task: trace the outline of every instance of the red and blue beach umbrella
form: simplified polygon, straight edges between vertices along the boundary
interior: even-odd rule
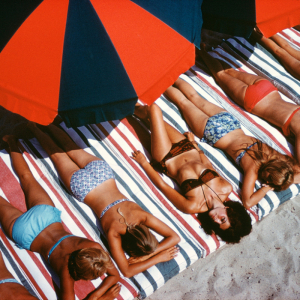
[[[132,113],[138,97],[147,104],[154,102],[166,88],[172,84],[178,76],[194,64],[194,43],[199,47],[202,22],[201,11],[202,0],[187,0],[183,1],[167,0],[160,1],[154,0],[40,0],[20,1],[2,0],[0,4],[0,105],[31,120],[44,125],[51,123],[57,114],[61,115],[68,126],[77,126],[122,118]]]

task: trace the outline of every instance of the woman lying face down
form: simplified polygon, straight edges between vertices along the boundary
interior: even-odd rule
[[[99,218],[103,231],[108,241],[111,254],[124,276],[131,277],[143,271],[160,262],[168,261],[177,256],[179,249],[175,246],[180,240],[179,236],[168,226],[157,218],[144,210],[136,203],[126,198],[118,189],[115,180],[114,172],[106,162],[90,154],[78,147],[64,131],[54,125],[49,125],[45,129],[50,135],[42,131],[34,124],[30,122],[29,127],[48,154],[55,166],[59,174],[61,179],[70,192],[80,201],[88,205]],[[150,229],[157,233],[164,238],[159,243]],[[124,253],[124,249],[132,258],[127,259]]]
[[[51,266],[60,279],[60,299],[75,299],[74,284],[78,279],[89,280],[95,279],[106,273],[107,275],[99,287],[90,293],[89,297],[113,299],[120,293],[120,287],[117,283],[120,275],[107,254],[98,243],[84,238],[75,236],[66,231],[63,226],[61,220],[61,212],[56,208],[48,195],[35,179],[17,146],[14,136],[7,136],[3,138],[8,144],[13,168],[20,180],[21,185],[25,195],[27,210],[24,214],[8,202],[4,198],[0,197],[0,220],[2,228],[8,237],[16,243],[19,248],[28,250],[39,253]]]
[[[150,125],[151,133],[151,154],[156,163],[151,165],[140,151],[133,152],[132,157],[141,166],[152,181],[164,194],[173,204],[176,208],[185,213],[198,214],[198,218],[206,232],[210,234],[214,231],[225,241],[233,243],[238,242],[240,238],[250,233],[251,229],[251,219],[244,207],[240,204],[232,201],[228,201],[228,196],[232,190],[231,184],[221,177],[213,168],[210,162],[201,150],[199,149],[192,133],[187,133],[183,135],[164,121],[160,108],[155,104],[149,106],[141,106],[137,104],[135,111],[135,115]],[[181,189],[181,193],[170,187],[161,177],[153,167],[153,166],[176,181]]]

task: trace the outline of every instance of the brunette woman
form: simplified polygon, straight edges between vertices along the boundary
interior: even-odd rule
[[[157,263],[168,261],[177,256],[179,249],[175,246],[180,240],[179,236],[169,227],[164,223],[149,213],[145,211],[138,205],[134,202],[127,199],[118,189],[114,177],[113,171],[106,162],[94,156],[79,148],[64,131],[54,125],[47,126],[46,130],[55,140],[60,145],[57,145],[51,137],[42,131],[33,123],[29,123],[29,127],[50,157],[56,168],[63,183],[76,198],[90,207],[99,218],[103,230],[107,238],[111,254],[124,276],[130,277],[146,270]],[[159,243],[156,238],[149,229],[151,229],[160,235],[165,238]],[[125,255],[124,250],[133,258],[127,260]]]
[[[233,243],[239,242],[240,238],[248,234],[251,230],[251,220],[245,209],[240,203],[226,200],[233,187],[214,170],[211,163],[200,149],[194,140],[194,136],[190,133],[185,136],[168,124],[163,121],[163,116],[160,109],[156,104],[152,104],[150,107],[137,105],[134,114],[146,122],[150,122],[151,136],[151,153],[153,158],[160,167],[160,171],[166,174],[177,182],[181,189],[181,193],[170,187],[161,177],[147,160],[143,154],[139,151],[134,152],[132,158],[139,163],[152,181],[177,208],[182,212],[191,214],[197,213],[200,221],[203,221],[202,216],[206,217],[202,225],[205,231],[210,234],[214,232],[220,236],[224,241]]]
[[[2,139],[8,143],[13,167],[20,180],[21,185],[24,192],[27,208],[27,212],[23,213],[8,202],[4,198],[0,197],[0,222],[3,230],[9,238],[15,242],[17,246],[40,254],[51,266],[58,275],[60,279],[60,299],[75,299],[74,286],[75,281],[80,279],[87,280],[92,280],[101,276],[105,273],[108,275],[97,289],[89,295],[87,299],[114,299],[120,293],[120,287],[117,283],[119,279],[119,274],[108,255],[99,244],[90,240],[72,235],[63,228],[60,216],[61,212],[56,208],[48,195],[35,179],[31,172],[20,151],[13,136],[6,136]]]

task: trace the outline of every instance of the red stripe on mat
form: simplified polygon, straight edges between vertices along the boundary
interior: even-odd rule
[[[80,222],[72,212],[56,190],[52,185],[48,179],[42,172],[36,163],[32,158],[25,150],[21,144],[21,149],[30,162],[37,172],[40,177],[47,185],[49,187],[56,197],[60,202],[66,211],[72,219],[84,234],[85,235],[87,239],[93,240],[92,238],[82,225]],[[74,289],[76,294],[79,298],[84,298],[87,294],[95,289],[94,285],[89,281],[76,281],[74,285]],[[63,226],[70,232],[71,232],[68,227],[64,222],[62,222]]]
[[[23,212],[26,212],[27,210],[25,202],[25,197],[23,192],[19,183],[1,157],[0,158],[0,170],[1,168],[0,177],[0,186],[10,203],[16,208]]]
[[[151,189],[154,193],[155,195],[168,210],[170,212],[185,226],[194,237],[202,246],[207,252],[207,256],[210,252],[210,250],[208,246],[204,241],[193,229],[168,203],[161,195],[153,184],[149,179],[137,166],[127,155],[121,147],[108,133],[104,127],[100,124],[96,125],[98,126],[114,146],[122,155],[126,160],[135,170],[139,175]],[[116,126],[113,122],[109,122],[119,134],[124,137],[123,138],[127,143],[128,139]],[[131,149],[136,149],[132,146],[133,148]],[[128,143],[132,145],[130,142]]]
[[[134,118],[130,117],[123,119],[122,122],[138,140],[140,140],[141,144],[149,151],[149,154],[151,151],[151,143],[150,141],[148,131],[145,135],[145,130]],[[219,248],[220,247],[220,243],[216,235],[212,234],[211,236],[215,242],[216,243],[216,247]],[[199,220],[198,220],[195,214],[191,214],[195,221],[197,221],[201,227],[201,224]],[[126,140],[127,138],[122,132],[118,133]],[[162,196],[158,193],[156,193],[157,198]],[[120,130],[116,127],[115,129],[119,132]],[[203,243],[201,245],[204,247]],[[134,149],[133,145],[132,148]],[[131,145],[130,141],[128,144],[130,143]],[[204,243],[207,245],[205,242]]]
[[[298,46],[299,47],[300,47],[300,43],[295,40],[290,36],[284,32],[283,31],[279,33],[291,42]]]
[[[190,69],[190,71],[217,93],[220,96],[230,105],[236,109],[242,116],[252,123],[263,132],[271,138],[274,143],[282,150],[286,153],[286,155],[292,156],[290,152],[282,146],[276,138],[268,131],[261,125],[255,121],[250,117],[249,117],[247,113],[239,107],[233,103],[215,87],[211,84],[204,78],[202,76],[192,69]]]
[[[16,252],[8,240],[6,236],[3,232],[4,231],[0,230],[0,236],[2,239],[6,247],[11,253],[17,263],[22,269],[26,276],[30,281],[42,298],[46,300],[48,299],[33,277],[32,275],[24,264],[23,262],[17,254]],[[31,251],[23,250],[26,251],[29,253]],[[51,285],[52,287],[54,286],[52,285]],[[47,278],[46,279],[48,282]]]
[[[92,238],[84,228],[77,218],[76,217],[71,211],[63,200],[59,194],[51,184],[49,180],[47,179],[38,166],[32,158],[25,150],[22,145],[22,150],[31,163],[34,167],[40,176],[56,196],[57,198],[66,210],[76,224],[82,231],[88,239],[93,240]],[[89,281],[85,281],[81,280],[82,281],[76,281],[75,283],[75,287],[74,287],[76,294],[80,299],[86,297],[87,293],[88,293],[95,289],[94,285]],[[131,292],[134,297],[135,297],[139,294],[124,280],[120,280],[121,283]],[[120,299],[119,297],[117,298],[121,300],[123,299],[120,295]],[[104,276],[100,277],[103,281],[104,277]],[[67,226],[63,223],[65,227]]]

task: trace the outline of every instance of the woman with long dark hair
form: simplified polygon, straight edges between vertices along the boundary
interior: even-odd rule
[[[164,122],[161,110],[156,104],[152,104],[150,107],[137,105],[135,111],[135,115],[146,122],[150,123],[151,135],[151,153],[153,158],[156,162],[159,171],[164,173],[175,180],[180,187],[181,191],[179,192],[169,186],[161,177],[140,151],[133,152],[132,158],[139,163],[152,181],[177,208],[182,212],[192,214],[197,213],[203,228],[210,234],[214,232],[220,236],[224,241],[231,243],[239,242],[240,238],[250,233],[251,229],[251,221],[250,217],[243,206],[239,203],[231,201],[227,201],[228,197],[232,190],[231,184],[221,177],[213,168],[209,160],[199,148],[192,133],[188,133],[183,135],[170,125]],[[208,221],[202,222],[201,217],[204,215],[208,216]],[[238,210],[236,206],[240,206]]]

